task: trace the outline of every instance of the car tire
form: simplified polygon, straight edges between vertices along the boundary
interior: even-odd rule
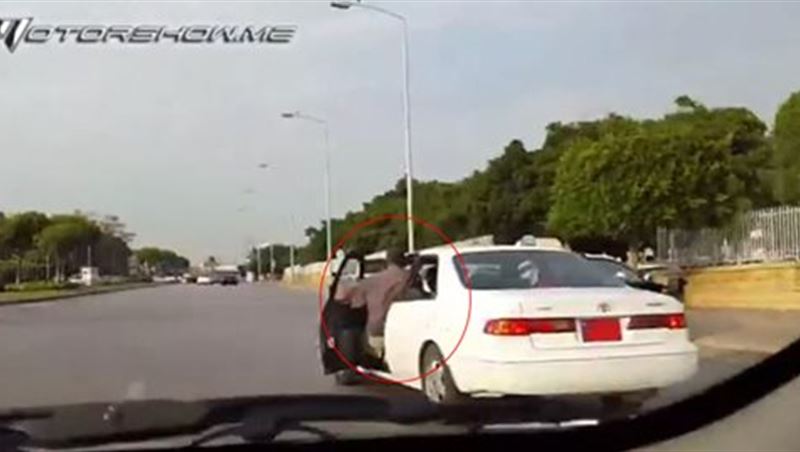
[[[425,348],[421,361],[420,375],[423,375],[422,380],[422,390],[427,399],[432,403],[448,405],[463,403],[467,400],[467,397],[459,391],[456,385],[451,372],[444,360],[437,346],[430,345]],[[437,366],[439,370],[433,371]]]

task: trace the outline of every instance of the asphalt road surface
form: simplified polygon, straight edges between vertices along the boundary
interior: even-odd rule
[[[270,285],[241,285],[236,287],[173,285],[54,302],[0,307],[0,408],[128,399],[173,398],[183,399],[268,394],[350,393],[410,397],[419,397],[417,393],[408,389],[377,384],[346,388],[336,387],[331,378],[322,375],[316,349],[317,301],[313,292]],[[700,373],[691,380],[666,390],[647,404],[650,408],[672,402],[696,392],[757,362],[762,356],[754,354],[703,351]],[[577,416],[567,404],[554,405],[555,415],[566,419]]]

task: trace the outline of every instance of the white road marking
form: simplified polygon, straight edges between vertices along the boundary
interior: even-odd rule
[[[124,399],[129,400],[141,400],[145,398],[145,394],[146,386],[144,381],[138,380],[130,383],[127,388]]]

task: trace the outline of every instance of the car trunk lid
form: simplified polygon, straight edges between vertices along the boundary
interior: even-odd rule
[[[543,332],[534,329],[528,336],[533,347],[545,349],[556,348],[581,348],[612,347],[658,343],[669,340],[673,331],[668,328],[654,327],[641,328],[643,323],[631,323],[631,319],[642,316],[660,316],[682,312],[682,306],[670,298],[650,292],[623,287],[595,287],[591,288],[557,288],[514,290],[497,290],[487,294],[477,290],[473,295],[477,304],[481,303],[490,318],[533,319],[566,319],[574,321],[574,331]]]

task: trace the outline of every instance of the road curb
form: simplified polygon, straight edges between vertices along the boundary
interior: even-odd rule
[[[48,296],[28,300],[12,301],[0,301],[0,308],[7,306],[17,306],[26,304],[30,304],[46,302],[50,302],[67,299],[107,294],[139,289],[159,287],[171,284],[145,283],[139,285],[127,286],[104,290],[99,290],[76,293],[72,293]]]

